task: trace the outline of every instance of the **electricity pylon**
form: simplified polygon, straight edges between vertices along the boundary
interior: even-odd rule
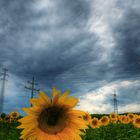
[[[41,90],[34,88],[36,87],[34,86],[39,84],[35,82],[35,78],[33,76],[32,81],[26,81],[31,85],[29,87],[25,86],[25,88],[31,90],[31,98],[33,98],[34,97],[34,93],[35,91],[39,92]],[[32,107],[32,104],[31,105]]]
[[[114,109],[114,113],[118,114],[118,102],[116,92],[114,91],[113,97]]]
[[[2,76],[1,80],[2,82],[1,90],[0,97],[0,115],[3,111],[4,105],[4,101],[5,87],[5,82],[7,81],[6,77],[8,76],[7,71],[8,73],[8,69],[4,68],[1,70],[3,71],[0,76]]]

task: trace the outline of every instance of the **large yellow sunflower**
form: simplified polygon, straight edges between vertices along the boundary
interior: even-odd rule
[[[84,134],[82,130],[80,129],[85,130],[87,127],[87,122],[83,120],[81,116],[85,114],[85,112],[78,110],[74,110],[73,107],[75,107],[78,101],[78,99],[73,97],[68,97],[69,93],[68,91],[64,92],[61,97],[60,95],[60,91],[59,91],[54,88],[53,89],[52,94],[52,98],[50,99],[43,91],[39,93],[39,98],[33,98],[29,101],[31,102],[33,106],[29,108],[24,108],[24,110],[28,115],[18,121],[22,123],[18,128],[23,129],[25,129],[21,132],[22,136],[20,138],[24,140],[82,140],[80,136],[80,135]]]

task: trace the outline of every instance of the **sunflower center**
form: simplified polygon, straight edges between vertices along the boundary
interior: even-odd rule
[[[129,115],[129,118],[132,119],[133,117],[133,115]]]
[[[122,117],[122,121],[125,121],[125,117]]]
[[[114,114],[110,117],[115,118],[116,116]]]
[[[136,119],[136,123],[140,124],[140,119]]]
[[[85,120],[88,120],[88,116],[83,116],[84,121]]]
[[[13,113],[12,116],[15,117],[18,115],[15,113]]]
[[[94,121],[93,119],[92,124],[96,126],[98,123],[95,119]]]
[[[104,118],[101,120],[102,122],[103,123],[107,122],[107,118]]]
[[[63,128],[64,130],[64,128],[66,124],[66,120],[68,117],[67,112],[67,108],[62,106],[52,106],[50,107],[49,107],[42,111],[40,115],[39,116],[38,120],[39,124],[39,128],[43,131],[49,133],[54,134],[61,131]],[[53,130],[55,131],[52,131]]]

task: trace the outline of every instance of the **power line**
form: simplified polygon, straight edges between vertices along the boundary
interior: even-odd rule
[[[34,96],[34,92],[36,91],[39,92],[39,89],[37,89],[36,90],[35,85],[37,85],[39,84],[35,82],[35,79],[33,75],[32,81],[26,81],[31,85],[29,87],[25,86],[26,89],[31,90],[31,98],[35,97]],[[32,107],[32,104],[31,105]]]
[[[0,96],[0,113],[4,112],[3,111],[4,104],[4,100],[5,86],[5,82],[7,81],[6,77],[10,75],[7,74],[8,70],[9,69],[3,68],[2,71],[3,71],[0,76],[2,76],[1,80],[2,82],[2,84]]]

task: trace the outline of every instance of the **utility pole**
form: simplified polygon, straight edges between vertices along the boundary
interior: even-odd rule
[[[1,90],[0,97],[0,115],[3,111],[4,103],[4,99],[5,85],[6,80],[7,81],[6,77],[10,75],[7,74],[8,70],[9,69],[3,68],[2,71],[3,71],[0,76],[2,76],[1,80],[2,82]]]
[[[35,82],[35,79],[33,75],[32,81],[26,81],[31,85],[29,87],[25,86],[26,89],[31,90],[31,98],[35,97],[34,96],[34,92],[36,91],[39,92],[39,89],[37,89],[36,90],[35,85],[37,85],[39,84]],[[32,107],[32,104],[31,105]]]
[[[114,113],[118,114],[118,104],[117,101],[118,103],[116,92],[115,90],[113,96],[114,108]]]

